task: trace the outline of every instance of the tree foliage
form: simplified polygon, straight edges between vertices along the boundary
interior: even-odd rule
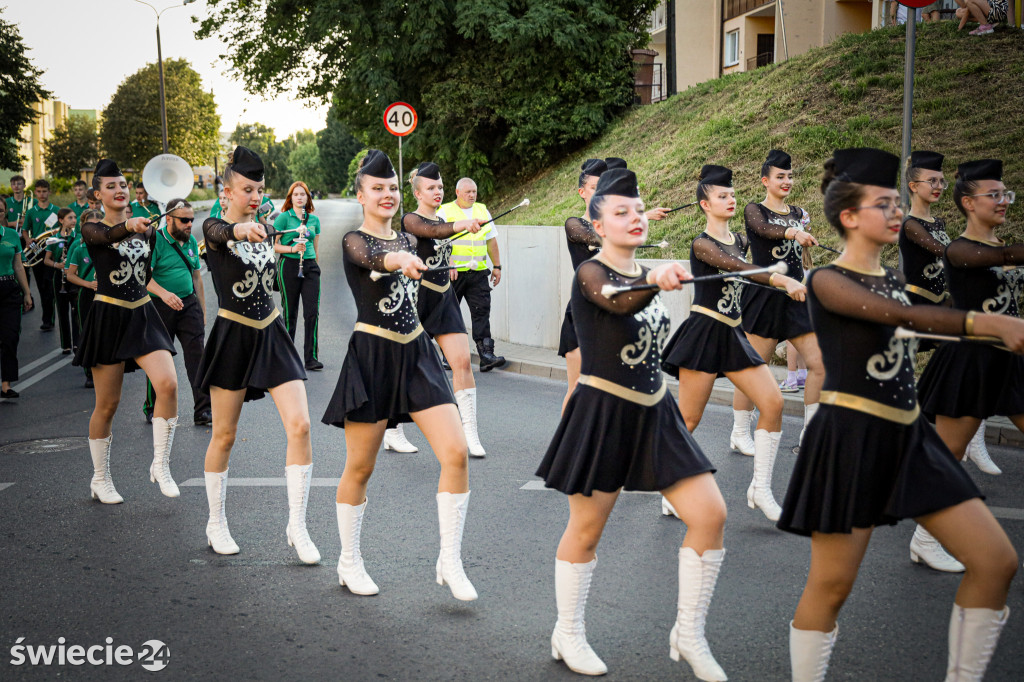
[[[348,167],[352,159],[362,147],[362,143],[351,134],[348,127],[337,116],[335,106],[332,105],[327,117],[326,127],[317,133],[317,144],[320,155],[320,165],[323,173],[324,187],[331,192],[339,192],[345,189],[348,176]]]
[[[42,70],[32,65],[27,55],[29,50],[24,43],[17,26],[4,20],[1,15],[4,8],[0,6],[0,168],[20,169],[25,160],[20,153],[21,130],[26,125],[35,121],[38,116],[34,106],[38,101],[50,97],[50,93],[41,86]]]
[[[101,138],[104,152],[121,165],[141,171],[148,160],[162,152],[161,116],[159,92],[159,74],[157,64],[148,64],[121,83],[102,115]],[[200,76],[185,59],[164,60],[165,88],[169,150],[194,165],[209,165],[218,153],[220,120],[212,93],[203,90]]]
[[[52,176],[64,178],[78,178],[80,169],[94,167],[98,159],[98,135],[96,122],[88,117],[73,114],[61,125],[55,129],[52,137],[44,142],[44,161],[47,169]]]
[[[316,142],[306,142],[299,144],[288,156],[288,167],[294,181],[304,181],[311,191],[324,190],[325,186],[319,149]]]
[[[288,167],[288,158],[294,147],[294,141],[289,139],[278,141],[273,129],[261,123],[239,124],[229,138],[232,146],[242,145],[257,153],[264,162],[266,187],[282,192],[287,190],[292,181],[292,176]]]
[[[232,49],[224,57],[251,88],[284,87],[298,82],[301,95],[326,101],[333,96],[337,117],[366,144],[393,151],[396,141],[383,129],[382,114],[389,102],[408,101],[421,115],[417,131],[403,142],[411,163],[431,158],[450,175],[473,175],[485,194],[493,185],[496,171],[512,172],[539,165],[551,154],[594,138],[632,99],[632,63],[629,50],[647,44],[646,21],[658,0],[438,0],[428,3],[410,3],[405,0],[268,0],[255,6],[250,0],[209,0],[210,15],[200,23],[199,37],[217,36]]]

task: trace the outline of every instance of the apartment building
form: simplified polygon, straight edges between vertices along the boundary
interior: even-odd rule
[[[881,25],[883,0],[664,0],[652,14],[649,27],[651,38],[650,49],[657,53],[654,59],[651,100],[657,101],[698,83],[727,74],[747,71],[798,55],[814,47],[826,45],[840,35],[849,32],[864,32]]]

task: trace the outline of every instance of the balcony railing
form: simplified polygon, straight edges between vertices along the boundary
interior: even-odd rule
[[[649,21],[649,33],[653,33],[659,30],[665,29],[667,24],[667,2],[661,2],[651,15]]]
[[[749,71],[774,63],[774,52],[765,52],[757,55],[746,60],[746,71]]]
[[[634,84],[634,104],[644,105],[664,101],[667,97],[667,89],[664,80],[664,65],[660,63],[649,64],[650,71],[639,76]],[[649,73],[650,78],[648,83],[646,77]]]
[[[776,0],[723,0],[723,20],[727,20],[759,8],[763,6],[773,4]]]

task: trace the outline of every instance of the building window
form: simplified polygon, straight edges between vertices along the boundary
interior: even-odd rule
[[[724,66],[729,67],[739,64],[739,29],[726,33],[724,47]]]

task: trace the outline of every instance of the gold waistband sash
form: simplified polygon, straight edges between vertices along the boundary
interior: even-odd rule
[[[699,305],[694,304],[690,307],[691,312],[697,312],[713,318],[731,327],[735,327],[740,325],[742,321],[742,318],[733,319],[720,313]]]
[[[915,403],[914,409],[902,409],[883,404],[883,403],[855,395],[836,391],[820,391],[820,403],[838,406],[872,415],[893,422],[908,425],[916,421],[920,414],[920,406]]]
[[[220,309],[217,316],[257,329],[263,329],[270,325],[280,314],[279,310],[276,307],[270,315],[262,320],[256,320],[225,309]]]
[[[421,279],[420,282],[421,286],[439,293],[442,293],[448,290],[451,286],[451,281],[446,281],[444,285],[442,286],[437,285],[425,279]]]
[[[422,325],[419,325],[411,332],[404,334],[365,323],[357,322],[353,330],[378,336],[402,344],[406,344],[417,338],[424,331]]]
[[[942,295],[937,295],[928,290],[918,286],[909,284],[905,284],[905,290],[911,293],[913,293],[937,304],[943,302],[949,294],[945,291]]]
[[[664,381],[654,394],[649,394],[630,389],[608,380],[591,375],[580,375],[578,383],[606,392],[631,402],[648,407],[655,405],[664,397],[667,387]]]
[[[147,295],[135,301],[127,301],[104,295],[95,295],[93,301],[98,302],[106,303],[130,309],[138,308],[150,301],[150,297]]]

